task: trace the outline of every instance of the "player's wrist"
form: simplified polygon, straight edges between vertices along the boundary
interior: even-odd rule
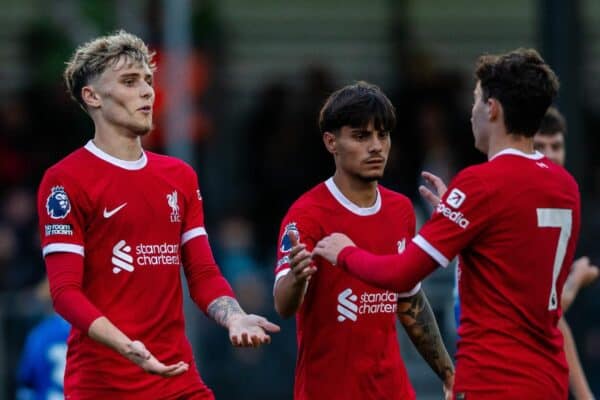
[[[347,269],[347,267],[346,262],[348,258],[354,251],[358,249],[356,246],[347,245],[349,246],[344,247],[339,253],[336,260],[336,265],[341,268],[343,269]]]
[[[308,276],[304,276],[300,277],[293,273],[289,275],[291,275],[292,285],[293,286],[298,289],[303,289],[306,284],[308,281]]]
[[[244,312],[242,311],[238,311],[229,316],[225,322],[225,326],[229,329],[230,329],[234,326],[235,326],[238,321],[248,315]]]

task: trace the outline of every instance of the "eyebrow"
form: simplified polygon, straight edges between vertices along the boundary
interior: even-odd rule
[[[125,73],[119,76],[119,79],[123,79],[136,78],[136,79],[141,76],[144,79],[150,78],[151,80],[153,77],[153,75],[151,74],[142,74],[136,72],[133,72],[129,73]]]

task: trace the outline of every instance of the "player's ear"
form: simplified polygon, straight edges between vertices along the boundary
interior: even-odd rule
[[[93,86],[87,85],[89,86],[84,86],[81,90],[81,94],[82,98],[86,105],[92,108],[96,108],[100,106],[100,98]]]
[[[331,154],[336,154],[337,150],[336,149],[336,135],[333,133],[327,131],[323,133],[323,141],[326,148]]]
[[[496,99],[491,97],[487,100],[488,112],[488,117],[490,121],[494,121],[496,120],[502,115],[503,111],[501,103]]]

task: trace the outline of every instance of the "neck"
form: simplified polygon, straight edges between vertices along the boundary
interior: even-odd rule
[[[499,134],[491,136],[487,154],[489,160],[498,153],[509,148],[515,149],[527,154],[534,154],[533,138],[528,138],[521,135],[509,134]]]
[[[369,182],[354,178],[337,170],[336,171],[333,177],[334,183],[346,198],[359,207],[364,208],[373,206],[377,199],[377,181],[371,181]]]
[[[110,155],[121,160],[128,161],[137,161],[142,155],[142,149],[140,136],[132,134],[127,134],[119,132],[113,128],[104,126],[96,123],[95,126],[95,134],[93,140],[94,144],[101,150]]]

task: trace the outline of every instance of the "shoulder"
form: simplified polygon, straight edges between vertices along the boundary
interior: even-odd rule
[[[47,169],[44,174],[39,186],[39,190],[49,191],[53,192],[55,187],[65,189],[79,191],[85,188],[86,177],[88,176],[90,169],[94,169],[90,165],[90,157],[88,153],[84,148],[80,148],[65,157]]]
[[[330,201],[327,196],[331,197],[324,183],[320,183],[303,194],[293,202],[288,211],[288,215],[302,216],[318,218],[318,216]]]
[[[178,158],[172,156],[164,155],[148,151],[144,151],[148,159],[148,163],[154,168],[172,170],[178,170],[182,172],[195,175],[194,169],[186,162]]]
[[[381,196],[382,200],[385,204],[390,204],[395,206],[408,207],[412,209],[413,207],[412,201],[405,195],[390,189],[381,185],[378,185],[378,189]]]
[[[148,165],[157,175],[164,176],[170,181],[175,182],[179,182],[186,185],[191,184],[195,186],[198,181],[198,176],[190,164],[178,158],[155,153],[146,150],[146,157],[148,157]]]
[[[54,176],[59,175],[75,175],[82,172],[82,169],[85,170],[89,156],[88,152],[83,148],[79,148],[66,156],[51,166],[46,170],[46,175]]]
[[[555,164],[553,164],[554,169],[555,173],[558,177],[564,181],[565,185],[567,185],[573,189],[579,191],[579,186],[577,182],[573,176],[563,167],[559,165]],[[548,161],[546,162],[550,163],[552,162]]]
[[[458,172],[448,185],[449,189],[467,190],[471,192],[476,192],[485,193],[489,191],[489,185],[497,180],[493,177],[495,173],[493,166],[488,162],[484,163],[478,164],[467,167]]]

